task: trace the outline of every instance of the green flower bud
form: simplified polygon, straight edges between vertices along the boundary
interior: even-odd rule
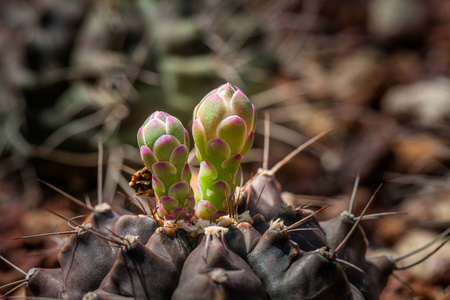
[[[152,174],[152,186],[159,203],[159,212],[167,219],[178,219],[192,216],[193,208],[195,202],[192,189],[189,184],[191,177],[191,173],[187,163],[189,152],[189,136],[187,131],[178,119],[164,112],[158,111],[149,116],[149,117],[138,131],[137,138],[142,160]]]
[[[197,204],[196,212],[199,217],[214,220],[228,211],[228,205],[226,197],[231,195],[235,192],[230,188],[235,188],[239,182],[239,169],[242,158],[251,148],[254,138],[254,133],[256,122],[256,109],[240,89],[227,83],[207,94],[196,107],[194,111],[192,131],[196,149],[196,155],[201,163],[199,172],[198,185],[195,189],[194,193]]]

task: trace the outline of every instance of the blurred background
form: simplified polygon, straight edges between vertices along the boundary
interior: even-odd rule
[[[35,265],[54,267],[57,263],[56,251],[65,237],[18,240],[10,240],[25,235],[64,230],[68,225],[45,210],[50,209],[69,217],[87,212],[36,180],[41,179],[84,201],[97,202],[98,145],[100,137],[103,149],[103,199],[116,206],[133,210],[117,191],[133,194],[127,187],[132,173],[142,167],[136,143],[136,130],[154,110],[163,110],[179,118],[190,131],[193,108],[207,92],[228,81],[241,88],[259,110],[256,141],[244,164],[246,180],[262,166],[265,113],[270,117],[269,168],[314,135],[330,129],[334,130],[276,172],[287,202],[298,204],[333,204],[320,218],[328,219],[347,209],[355,176],[361,175],[354,212],[358,214],[379,184],[385,183],[371,208],[370,213],[393,211],[408,213],[364,222],[374,256],[381,250],[399,254],[414,250],[450,225],[450,0],[412,0],[152,1],[146,0],[124,1],[15,0],[0,2],[0,253],[26,271]],[[450,299],[450,250],[448,245],[419,267],[395,273],[409,285],[393,278],[380,299]],[[0,262],[0,285],[19,279],[21,274]]]

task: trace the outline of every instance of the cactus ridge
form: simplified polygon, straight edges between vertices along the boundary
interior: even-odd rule
[[[232,221],[227,227],[215,226],[206,227],[203,234],[192,234],[171,224],[163,226],[151,216],[125,214],[114,220],[112,230],[108,231],[105,226],[98,228],[88,222],[77,227],[77,233],[72,233],[60,252],[60,268],[54,269],[35,268],[26,273],[26,284],[30,296],[66,299],[284,299],[376,299],[386,284],[389,276],[398,268],[395,258],[385,256],[373,259],[365,258],[355,263],[365,271],[357,277],[352,276],[353,269],[331,257],[329,247],[333,247],[336,239],[341,240],[342,234],[350,231],[349,227],[341,226],[333,232],[325,230],[330,223],[349,222],[341,214],[328,222],[319,222],[312,216],[306,224],[317,229],[312,231],[297,231],[306,240],[310,232],[325,232],[325,246],[307,250],[291,239],[292,233],[285,224],[303,219],[313,213],[308,209],[284,205],[279,218],[269,224],[259,212],[244,222]],[[344,258],[354,250],[350,247],[342,249],[338,256]],[[444,239],[441,245],[449,239],[447,230],[432,242]],[[87,219],[97,219],[99,212],[92,212]],[[367,240],[361,239],[359,248],[366,246]],[[259,223],[265,223],[264,229],[258,232]],[[348,244],[355,245],[357,238]]]
[[[256,116],[254,107],[239,89],[228,83],[209,93],[194,110],[193,136],[200,165],[197,184],[193,190],[190,185],[191,175],[187,162],[189,150],[189,136],[179,120],[163,112],[154,112],[138,131],[138,143],[145,168],[136,173],[130,185],[136,190],[136,196],[143,195],[148,200],[154,190],[156,205],[149,205],[150,214],[142,207],[142,215],[121,214],[106,203],[92,207],[76,199],[71,199],[91,211],[82,224],[55,213],[69,222],[72,230],[63,233],[69,236],[59,252],[59,269],[35,268],[26,273],[1,256],[0,258],[18,270],[25,278],[0,288],[11,288],[8,294],[25,285],[30,297],[91,300],[100,299],[262,299],[356,299],[377,300],[392,272],[402,268],[396,263],[405,257],[433,246],[435,252],[449,240],[450,229],[445,231],[427,245],[397,258],[390,257],[366,258],[368,242],[361,224],[367,206],[359,218],[352,214],[352,208],[330,220],[319,222],[315,217],[323,208],[315,212],[302,206],[295,207],[285,203],[281,196],[281,189],[273,171],[262,170],[236,192],[240,162],[253,141]]]

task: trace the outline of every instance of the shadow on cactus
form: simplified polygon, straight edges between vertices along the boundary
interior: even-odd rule
[[[407,268],[398,264],[404,258],[433,247],[432,251],[411,265],[421,262],[444,245],[449,239],[450,228],[424,246],[398,257],[365,258],[368,244],[361,222],[367,218],[366,212],[375,195],[370,200],[358,218],[352,210],[355,191],[352,197],[349,210],[329,221],[319,222],[315,217],[324,207],[316,211],[284,204],[275,173],[291,157],[324,135],[320,133],[270,170],[263,169],[244,185],[240,184],[241,159],[252,147],[256,120],[256,110],[241,90],[227,83],[207,94],[195,108],[192,132],[197,156],[200,162],[198,182],[191,188],[191,173],[188,162],[190,142],[188,132],[178,119],[164,112],[153,112],[138,131],[137,138],[145,168],[135,173],[129,185],[136,190],[135,199],[130,199],[144,214],[136,215],[116,212],[109,204],[100,202],[96,207],[71,199],[91,211],[81,224],[76,218],[65,218],[72,230],[39,235],[68,235],[68,240],[59,252],[60,269],[35,268],[25,272],[0,256],[5,261],[23,275],[24,279],[8,284],[0,289],[10,287],[9,294],[26,285],[29,296],[50,299],[284,299],[377,299],[395,270]]]

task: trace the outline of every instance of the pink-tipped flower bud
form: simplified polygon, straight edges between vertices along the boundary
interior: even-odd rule
[[[242,156],[248,152],[253,144],[256,121],[256,110],[244,93],[238,88],[227,83],[212,91],[205,96],[195,108],[193,118],[193,134],[196,150],[196,154],[200,162],[199,180],[198,185],[195,189],[195,195],[198,205],[202,204],[196,211],[198,216],[204,218],[208,214],[213,215],[214,211],[221,212],[228,209],[226,196],[231,196],[239,180],[239,169]],[[209,201],[211,205],[206,205],[204,201]]]
[[[187,163],[189,152],[189,136],[187,131],[178,119],[164,112],[157,111],[150,115],[143,125],[138,131],[137,138],[140,149],[142,159],[147,167],[153,173],[152,182],[153,187],[156,196],[159,201],[159,211],[166,219],[183,218],[192,212],[193,208],[192,202],[193,196],[193,191],[189,184],[191,173]],[[178,214],[173,217],[172,212]]]

